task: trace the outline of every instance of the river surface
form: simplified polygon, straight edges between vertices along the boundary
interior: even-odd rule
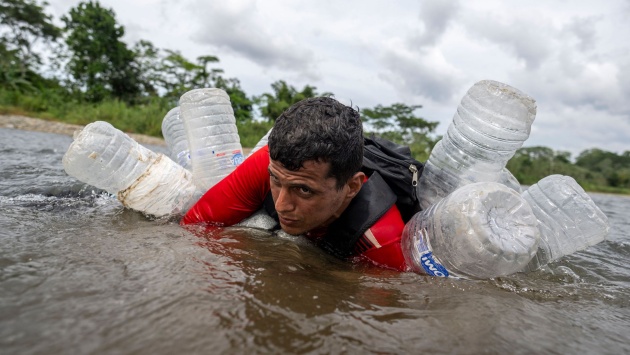
[[[537,272],[487,280],[471,281],[435,278],[338,261],[301,239],[286,239],[248,228],[228,228],[212,232],[183,230],[176,221],[150,220],[139,213],[122,208],[115,198],[67,176],[60,161],[73,138],[65,136],[0,128],[0,354],[230,354],[283,353],[336,354],[401,353],[630,354],[630,197],[592,193],[593,199],[610,219],[611,229],[607,240],[589,249],[564,258]]]

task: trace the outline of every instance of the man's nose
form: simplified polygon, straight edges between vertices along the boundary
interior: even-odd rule
[[[278,194],[278,196],[275,202],[275,208],[277,212],[289,212],[293,210],[294,206],[290,192],[287,188],[281,188]]]

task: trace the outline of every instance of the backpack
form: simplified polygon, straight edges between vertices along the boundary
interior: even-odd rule
[[[370,137],[364,137],[364,154],[362,171],[369,176],[375,171],[378,172],[397,197],[397,206],[405,223],[417,212],[421,210],[417,195],[416,187],[423,170],[424,164],[413,158],[409,147],[398,144],[383,138],[374,136]]]

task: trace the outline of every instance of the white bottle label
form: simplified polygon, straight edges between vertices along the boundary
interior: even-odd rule
[[[448,277],[449,273],[446,268],[434,259],[431,251],[427,244],[428,238],[428,234],[425,228],[422,228],[417,231],[418,234],[416,238],[417,242],[416,246],[418,253],[421,266],[424,270],[427,275],[441,277]]]
[[[218,169],[232,169],[240,164],[244,161],[244,157],[241,150],[235,150],[230,152],[213,152],[213,153],[217,159],[218,163]]]
[[[239,150],[233,152],[233,156],[231,160],[233,165],[233,166],[237,166],[241,164],[244,160],[244,157],[241,151]]]

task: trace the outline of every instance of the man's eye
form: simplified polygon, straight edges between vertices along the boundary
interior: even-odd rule
[[[312,190],[310,188],[306,187],[300,187],[299,190],[300,193],[306,195],[308,195],[312,193]]]

